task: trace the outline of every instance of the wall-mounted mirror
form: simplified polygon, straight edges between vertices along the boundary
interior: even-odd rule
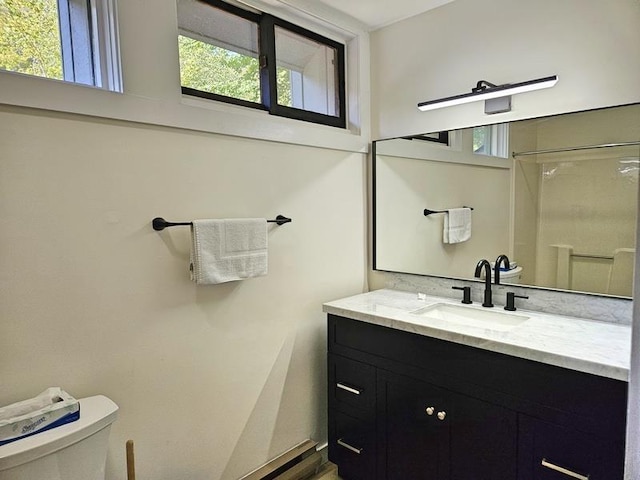
[[[430,133],[374,142],[373,159],[374,270],[466,279],[473,278],[476,263],[483,258],[493,261],[501,254],[507,254],[512,262],[510,270],[501,272],[502,282],[625,297],[631,297],[636,241],[635,237],[640,156],[640,104],[636,104],[450,131],[447,135]],[[446,210],[471,206],[470,238],[458,243],[444,243],[444,230],[450,215]],[[425,215],[425,209],[444,212]]]

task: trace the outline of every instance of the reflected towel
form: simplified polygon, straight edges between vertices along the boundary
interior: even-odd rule
[[[443,242],[447,244],[461,243],[470,239],[471,235],[471,209],[469,208],[448,209],[444,219]]]
[[[216,284],[260,276],[267,275],[267,219],[246,218],[248,219],[219,219],[195,220],[191,229],[192,241],[190,260],[191,279],[198,285]]]

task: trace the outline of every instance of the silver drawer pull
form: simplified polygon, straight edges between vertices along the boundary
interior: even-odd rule
[[[341,389],[357,395],[361,395],[361,391],[343,384],[341,383],[336,383],[336,386]]]
[[[357,454],[361,454],[363,450],[362,448],[357,448],[352,446],[345,442],[341,439],[337,439],[337,444]]]
[[[541,465],[550,469],[566,475],[573,478],[580,480],[589,480],[589,476],[582,475],[562,467],[549,462],[543,458],[541,462]]]

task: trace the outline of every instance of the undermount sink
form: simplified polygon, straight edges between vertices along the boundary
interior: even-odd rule
[[[410,313],[424,317],[441,320],[458,324],[500,331],[507,331],[525,322],[529,317],[522,315],[502,312],[489,309],[480,309],[443,303],[438,303],[415,310]]]

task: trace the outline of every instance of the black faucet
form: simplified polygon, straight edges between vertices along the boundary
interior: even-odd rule
[[[475,269],[475,277],[480,278],[482,269],[484,266],[485,276],[485,280],[484,301],[482,304],[483,307],[493,307],[492,299],[491,282],[491,264],[485,259],[481,259],[478,263]]]
[[[495,278],[494,282],[496,285],[500,284],[500,267],[501,263],[504,263],[504,265],[507,270],[510,269],[510,263],[508,258],[506,255],[502,254],[497,257],[494,267],[495,275],[494,279]]]

